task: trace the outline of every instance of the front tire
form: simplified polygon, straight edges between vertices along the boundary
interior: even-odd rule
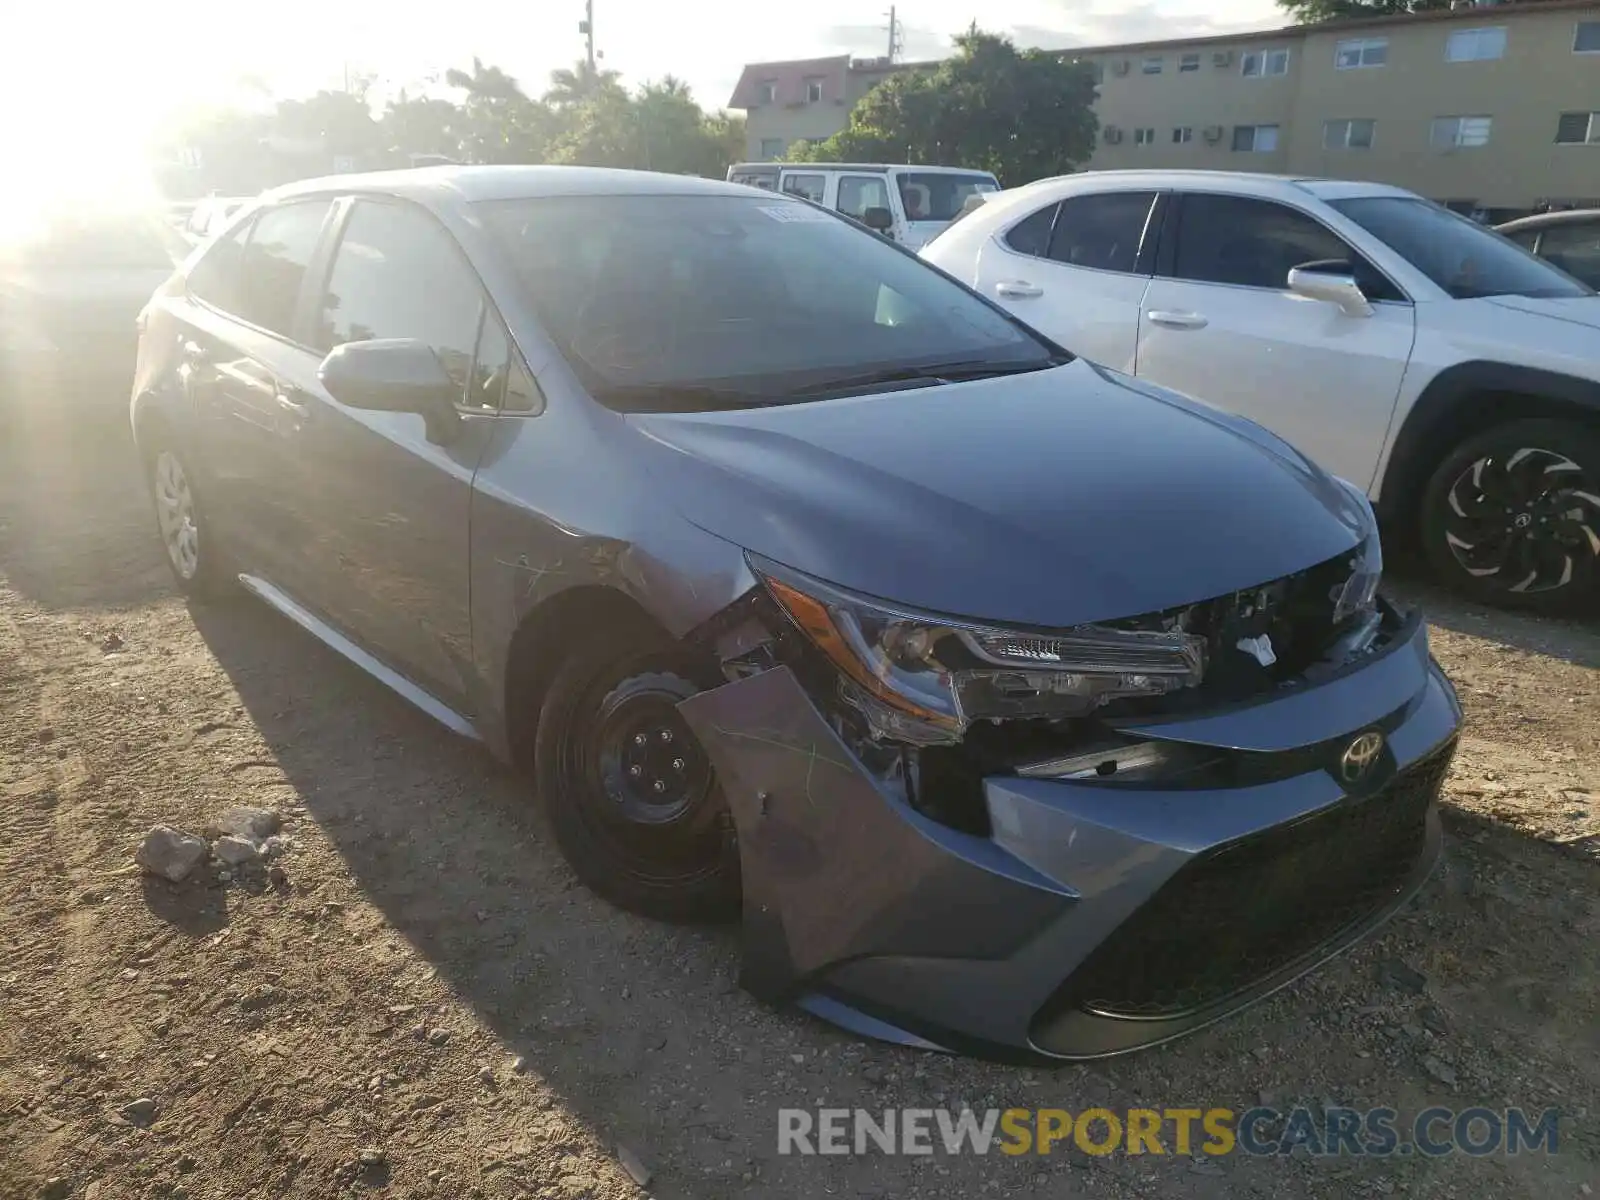
[[[1424,492],[1420,523],[1424,551],[1441,583],[1484,603],[1548,614],[1564,614],[1600,606],[1600,434],[1575,422],[1539,419],[1497,426],[1462,443],[1437,467]]]
[[[147,459],[147,476],[155,508],[156,528],[177,586],[186,595],[198,598],[217,598],[231,592],[235,579],[224,552],[209,524],[196,485],[185,458],[173,439],[165,435],[156,440]]]
[[[559,847],[583,884],[610,902],[643,915],[680,921],[726,918],[738,910],[739,862],[729,812],[708,757],[675,705],[713,684],[685,655],[653,649],[639,640],[605,648],[579,649],[556,675],[540,717],[535,744],[537,790]]]

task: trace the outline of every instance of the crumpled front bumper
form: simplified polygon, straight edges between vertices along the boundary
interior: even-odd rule
[[[1111,788],[1087,782],[996,776],[983,781],[992,835],[962,833],[923,816],[861,765],[786,667],[775,668],[696,696],[680,706],[717,767],[739,837],[744,895],[743,986],[764,1000],[793,1003],[866,1036],[1001,1058],[1092,1058],[1153,1045],[1209,1023],[1271,993],[1364,936],[1421,887],[1437,857],[1440,837],[1435,799],[1453,750],[1461,713],[1453,689],[1428,652],[1425,626],[1412,616],[1383,650],[1317,686],[1301,686],[1250,704],[1197,717],[1120,726],[1125,733],[1267,756],[1294,755],[1295,773],[1249,786],[1218,789]],[[1384,753],[1355,784],[1341,778],[1341,753],[1366,730],[1384,734]]]

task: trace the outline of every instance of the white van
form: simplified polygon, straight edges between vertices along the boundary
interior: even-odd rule
[[[941,231],[960,213],[969,196],[999,191],[999,184],[992,173],[948,167],[876,164],[785,164],[767,162],[734,164],[727,171],[727,181],[797,195],[850,216],[881,231],[915,251]],[[887,213],[887,219],[878,213],[867,214],[875,209]]]

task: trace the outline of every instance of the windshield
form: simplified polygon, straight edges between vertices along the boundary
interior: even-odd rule
[[[904,377],[938,365],[958,365],[963,376],[1054,366],[1061,354],[991,305],[875,234],[811,204],[779,197],[711,195],[588,195],[483,203],[486,223],[503,245],[544,328],[598,400],[620,410],[768,404],[838,393],[896,373]]]
[[[969,174],[931,173],[900,173],[898,182],[907,219],[911,221],[927,221],[948,222],[956,218],[969,198],[975,194],[999,191],[998,184],[992,175],[975,173]]]
[[[1504,295],[1546,298],[1592,295],[1592,290],[1525,251],[1510,240],[1436,204],[1417,198],[1387,196],[1332,200],[1330,205],[1390,246],[1453,298],[1466,299]]]

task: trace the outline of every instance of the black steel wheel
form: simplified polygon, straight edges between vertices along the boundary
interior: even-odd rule
[[[1552,613],[1591,609],[1600,599],[1600,435],[1582,426],[1564,421],[1532,420],[1498,427],[1463,443],[1438,467],[1423,497],[1422,530],[1425,551],[1441,579],[1463,593],[1488,603]]]
[[[580,879],[598,894],[620,906],[646,915],[676,920],[695,920],[731,915],[739,899],[738,857],[731,821],[710,760],[675,705],[711,685],[683,656],[612,647],[609,652],[580,652],[557,674],[543,709],[536,738],[536,784],[558,844]]]

